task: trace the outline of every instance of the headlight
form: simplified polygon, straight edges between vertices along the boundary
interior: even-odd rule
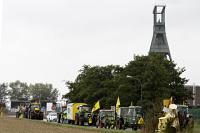
[[[39,111],[40,109],[39,108],[35,108],[35,111]]]

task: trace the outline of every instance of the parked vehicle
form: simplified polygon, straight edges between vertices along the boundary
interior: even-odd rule
[[[34,103],[30,103],[30,105],[28,109],[28,118],[30,119],[34,119],[43,120],[43,112],[41,110],[41,106],[39,102],[32,102]]]
[[[118,116],[117,117],[117,127],[120,129],[132,128],[133,130],[137,130],[139,127],[138,122],[140,118],[143,118],[143,111],[141,106],[130,106],[128,107],[120,107]]]
[[[101,128],[104,128],[102,127],[107,128],[114,128],[115,126],[115,111],[113,110],[100,110],[99,112],[99,116],[98,120],[99,122],[97,126]]]
[[[55,112],[50,112],[47,116],[47,122],[53,122],[51,121],[56,122],[57,122],[57,113]]]
[[[90,116],[91,118],[91,107],[87,105],[80,105],[82,106],[78,106],[78,110],[75,117],[75,124],[84,126],[86,122],[88,125],[89,119]]]
[[[83,106],[88,104],[85,103],[71,103],[67,104],[67,123],[75,124],[76,116],[77,112],[78,114],[79,108],[77,107]]]

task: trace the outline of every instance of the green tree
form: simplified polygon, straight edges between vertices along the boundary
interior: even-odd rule
[[[181,77],[181,74],[186,70],[183,68],[178,68],[176,64],[172,61],[167,60],[163,55],[157,54],[151,54],[147,56],[135,56],[133,60],[128,63],[124,68],[117,66],[110,65],[102,67],[103,66],[95,66],[93,67],[86,65],[81,69],[79,74],[74,82],[67,82],[66,84],[70,91],[66,96],[73,102],[86,102],[92,105],[98,100],[100,100],[102,106],[108,108],[112,105],[115,105],[117,97],[120,96],[121,106],[129,106],[132,101],[136,105],[142,105],[145,109],[151,108],[155,105],[162,106],[162,100],[168,98],[172,96],[176,99],[175,102],[178,103],[182,103],[183,101],[192,97],[191,92],[185,89],[184,85],[187,83],[187,79]]]
[[[182,78],[181,75],[185,70],[184,68],[178,68],[176,64],[172,61],[167,60],[163,55],[157,54],[151,54],[148,56],[136,56],[133,61],[130,61],[126,67],[124,69],[124,75],[129,75],[134,78],[132,80],[136,79],[139,81],[136,81],[139,87],[135,87],[137,88],[137,93],[141,95],[142,95],[142,102],[143,104],[152,105],[158,102],[158,103],[162,103],[163,98],[164,99],[169,98],[172,96],[176,99],[175,102],[180,104],[181,103],[185,100],[189,98],[192,98],[191,92],[188,91],[184,86],[187,82],[188,81],[186,78]],[[138,101],[140,100],[138,97]]]
[[[5,83],[1,83],[3,84],[0,84],[0,104],[3,103],[5,103],[8,95],[8,87]]]
[[[28,99],[30,96],[29,85],[28,87],[27,83],[24,83],[17,80],[18,81],[12,82],[10,83],[9,86],[11,89],[10,91],[9,89],[9,93],[11,100],[26,99]]]
[[[92,67],[88,65],[85,65],[79,72],[81,73],[79,74],[74,82],[66,82],[66,84],[68,87],[70,91],[65,97],[69,98],[72,102],[85,102],[91,105],[93,105],[96,101],[100,100],[102,108],[103,107],[110,107],[115,101],[115,97],[116,96],[112,95],[115,91],[117,87],[115,83],[114,82],[113,78],[123,70],[120,66],[117,66],[111,65],[103,67],[97,66]]]
[[[129,62],[124,69],[123,75],[128,75],[133,78],[129,78],[130,81],[133,81],[133,85],[135,86],[135,93],[139,94],[142,98],[142,99],[138,96],[134,96],[139,100],[136,100],[138,104],[143,106],[145,110],[146,114],[146,121],[148,121],[149,122],[145,124],[145,131],[146,129],[149,133],[154,132],[157,125],[156,121],[158,120],[158,115],[159,113],[162,109],[162,103],[163,99],[169,99],[172,95],[174,98],[176,103],[182,104],[184,100],[192,98],[192,93],[186,89],[185,89],[184,85],[188,82],[186,78],[182,78],[181,75],[185,70],[184,68],[178,68],[176,64],[172,61],[167,60],[163,55],[157,54],[151,54],[147,56],[135,56],[133,61]],[[136,85],[138,86],[140,87],[136,87]]]
[[[37,84],[31,84],[30,87],[30,93],[33,99],[48,100],[57,100],[57,99],[59,92],[55,87],[54,89],[52,84],[51,84],[35,83]]]

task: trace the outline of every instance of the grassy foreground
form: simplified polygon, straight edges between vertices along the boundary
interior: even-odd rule
[[[7,117],[0,117],[0,133],[141,133],[140,131],[134,132],[136,131],[126,130],[127,131],[119,130],[100,129],[98,129],[93,127],[81,126],[70,125],[66,124],[48,123],[43,121],[33,120],[23,119],[19,119]],[[196,124],[194,129],[193,132],[194,133],[200,133],[200,123]]]
[[[200,133],[200,123],[196,124],[194,128],[193,133]]]
[[[113,130],[105,129],[98,129],[91,127],[87,127],[77,126],[65,124],[49,123],[41,121],[36,120],[20,119],[5,117],[1,118],[0,119],[0,132],[3,133],[122,133],[129,132],[134,133],[138,133],[140,132],[126,131]]]

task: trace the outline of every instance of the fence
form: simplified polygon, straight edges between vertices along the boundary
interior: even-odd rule
[[[200,121],[200,108],[190,108],[189,110],[189,114],[191,114],[193,116],[194,120]]]

